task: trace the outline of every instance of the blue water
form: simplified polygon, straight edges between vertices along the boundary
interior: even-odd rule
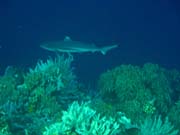
[[[79,54],[75,54],[75,58],[74,65],[76,73],[81,80],[88,81],[96,80],[100,74],[108,69],[112,68],[121,64],[128,64],[141,65],[147,62],[156,63],[164,67],[172,69],[173,68],[180,69],[180,3],[176,0],[145,0],[91,0],[87,1],[83,0],[32,0],[28,1],[24,0],[9,0],[5,1],[1,0],[0,3],[0,69],[2,73],[8,65],[24,66],[25,67],[35,65],[39,59],[45,59],[49,56],[54,56],[54,52],[48,52],[40,48],[39,44],[44,41],[51,40],[62,40],[66,34],[73,39],[81,41],[94,42],[99,46],[108,45],[114,43],[119,43],[119,48],[111,51],[106,55],[104,56],[98,53],[93,54],[89,53]]]
[[[170,123],[161,121],[161,114],[163,119],[167,116],[174,127],[180,129],[179,107],[180,91],[180,79],[179,75],[180,67],[180,4],[179,0],[0,0],[0,133],[4,134],[6,130],[14,135],[21,135],[27,134],[40,135],[48,125],[58,121],[62,118],[62,110],[67,111],[67,107],[74,101],[85,101],[90,100],[92,109],[105,116],[113,115],[114,118],[118,117],[117,112],[122,111],[121,117],[128,116],[135,125],[145,125],[147,121],[147,117],[155,118],[144,127],[131,127],[126,129],[123,134],[137,134],[145,129],[145,134],[151,132],[154,127],[154,132],[160,128],[160,134],[166,127],[172,129]],[[78,81],[71,75],[71,70],[61,74],[61,72],[56,74],[61,68],[56,67],[48,74],[40,70],[40,74],[32,73],[26,75],[28,69],[35,66],[40,59],[45,61],[50,57],[56,57],[56,53],[45,50],[39,47],[43,41],[62,40],[65,36],[69,36],[73,40],[94,43],[100,47],[115,44],[119,44],[118,48],[111,50],[105,56],[98,52],[94,53],[89,53],[73,54],[74,58],[72,65]],[[78,134],[75,128],[71,126],[71,129],[64,131],[68,134]],[[87,115],[79,115],[79,110],[83,111],[75,107],[78,110],[73,110],[75,118]],[[142,70],[138,67],[148,62],[153,64],[146,65]],[[131,64],[134,66],[127,66],[122,70],[122,64]],[[114,69],[119,66],[118,70],[112,70],[108,75],[107,70]],[[177,69],[178,72],[169,72],[169,69]],[[146,71],[148,66],[151,68],[150,73]],[[81,118],[85,121],[93,122],[92,121],[85,118]],[[17,68],[11,68],[11,66],[20,67],[22,71]],[[46,63],[43,64],[36,67],[43,67]],[[125,123],[124,126],[132,124]],[[72,120],[71,123],[77,123]],[[61,125],[65,122],[62,120]],[[159,68],[154,64],[158,64]],[[103,73],[104,76],[99,77]],[[132,73],[137,70],[137,73]],[[4,72],[6,73],[3,77]]]

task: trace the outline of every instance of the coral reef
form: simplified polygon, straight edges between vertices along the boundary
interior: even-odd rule
[[[1,86],[0,93],[2,98],[0,100],[0,111],[1,115],[0,119],[2,120],[2,129],[8,125],[8,131],[18,134],[24,134],[26,131],[28,134],[39,135],[39,130],[43,128],[45,124],[51,123],[61,116],[61,109],[67,107],[67,104],[72,102],[73,100],[81,98],[82,93],[78,91],[77,86],[76,76],[74,74],[72,70],[71,64],[73,59],[72,57],[65,58],[64,56],[58,56],[54,59],[50,58],[45,62],[41,61],[40,60],[34,68],[30,68],[28,73],[23,73],[21,83],[14,78],[14,74],[12,75],[6,74],[0,78],[0,88]]]
[[[42,134],[45,135],[98,135],[122,135],[133,129],[137,129],[136,130],[137,135],[177,135],[179,131],[175,129],[173,125],[169,122],[168,117],[166,117],[164,121],[162,120],[161,116],[155,116],[154,118],[150,117],[146,118],[144,121],[137,125],[132,125],[131,120],[126,117],[123,113],[119,112],[117,113],[118,117],[116,118],[109,117],[109,118],[106,117],[96,113],[97,112],[89,107],[90,103],[86,102],[86,103],[79,104],[75,100],[69,107],[67,111],[63,111],[63,115],[62,116],[61,121],[55,123],[50,125],[51,126],[46,127]],[[124,126],[124,131],[123,129]]]
[[[100,94],[105,102],[110,103],[118,110],[126,113],[127,116],[131,118],[134,122],[138,122],[149,116],[156,114],[160,114],[165,115],[168,113],[168,109],[171,105],[172,104],[172,100],[171,96],[172,96],[174,91],[172,85],[170,85],[172,82],[169,75],[171,73],[172,75],[172,72],[164,69],[165,68],[160,67],[156,64],[147,63],[142,67],[130,65],[122,65],[106,72],[101,75],[98,83],[99,87]]]
[[[78,82],[71,65],[73,58],[70,54],[68,57],[58,55],[55,59],[50,58],[45,61],[40,60],[34,68],[30,68],[27,73],[24,70],[9,66],[6,70],[3,76],[0,76],[0,134],[5,135],[73,135],[127,135],[131,134],[140,135],[147,135],[151,133],[154,135],[175,135],[179,134],[178,130],[174,130],[180,128],[180,117],[180,72],[176,70],[168,70],[156,64],[147,63],[142,66],[122,65],[106,72],[101,75],[98,84],[98,91],[86,91],[82,84]]]

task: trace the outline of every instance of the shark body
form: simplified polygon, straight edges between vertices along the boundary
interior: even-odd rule
[[[101,48],[96,46],[95,44],[91,43],[86,43],[78,41],[72,41],[70,37],[66,36],[64,39],[64,40],[61,41],[49,42],[41,44],[40,47],[47,50],[56,52],[60,52],[75,53],[92,52],[100,52],[104,55],[110,50],[115,48],[119,46],[117,45],[113,45],[102,47]]]

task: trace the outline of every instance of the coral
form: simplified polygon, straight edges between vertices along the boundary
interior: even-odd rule
[[[154,104],[149,103],[145,103],[147,104],[144,104],[143,109],[144,112],[148,114],[153,114],[154,113],[156,109],[153,105]]]
[[[0,108],[0,113],[2,113],[2,117],[0,119],[5,119],[5,122],[8,126],[10,132],[20,134],[25,134],[25,130],[29,134],[37,135],[42,127],[46,124],[53,123],[57,118],[61,117],[62,105],[66,105],[65,102],[59,102],[62,101],[73,101],[73,98],[69,99],[67,97],[79,98],[79,95],[76,95],[77,90],[76,89],[76,83],[77,85],[76,77],[72,71],[71,63],[74,59],[71,57],[58,56],[54,59],[50,58],[45,62],[41,61],[40,60],[34,68],[30,68],[28,72],[23,74],[23,78],[18,79],[18,84],[17,81],[14,77],[10,76],[12,72],[7,72],[6,75],[0,78],[0,88],[1,86],[0,92],[1,96],[7,96],[0,99],[0,101],[2,100]],[[9,69],[8,71],[13,71]]]
[[[18,89],[28,91],[29,94],[28,97],[29,102],[27,106],[29,112],[36,111],[38,108],[47,108],[45,107],[49,101],[50,103],[52,98],[54,98],[58,99],[58,102],[60,102],[62,96],[62,100],[64,100],[63,95],[60,94],[63,93],[68,93],[68,94],[75,91],[77,82],[76,80],[76,76],[73,74],[71,66],[71,62],[73,61],[73,57],[69,55],[68,59],[63,56],[56,56],[58,57],[54,59],[50,58],[45,62],[41,61],[38,62],[34,69],[30,68],[28,73],[24,76],[24,82],[23,84],[18,86]],[[43,107],[41,105],[42,101],[43,103]],[[64,94],[65,97],[68,96]],[[65,103],[61,103],[62,105]]]
[[[145,94],[149,95],[148,91],[145,93],[140,92],[145,89],[144,85],[142,83],[142,79],[143,75],[140,68],[136,66],[128,65],[122,65],[118,67],[101,75],[99,82],[99,87],[101,95],[106,97],[106,94],[111,96],[112,95],[113,100],[117,98],[118,102],[122,102],[125,100],[137,99],[142,98],[146,96]],[[143,94],[145,95],[142,95]],[[139,97],[140,96],[142,97]]]
[[[159,112],[159,113],[164,114],[162,113],[167,113],[169,106],[170,108],[171,100],[171,96],[170,98],[171,91],[173,91],[170,84],[171,82],[169,80],[170,76],[167,75],[167,72],[171,72],[167,70],[161,67],[160,67],[156,64],[155,64],[148,63],[143,66],[142,71],[144,75],[143,82],[145,86],[145,90],[149,89],[154,98],[154,103]]]
[[[180,121],[180,103],[179,99],[180,85],[180,74],[177,70],[169,71],[155,64],[147,63],[143,67],[130,65],[122,65],[101,75],[99,82],[99,88],[100,94],[91,98],[91,102],[87,102],[80,104],[76,101],[88,101],[85,98],[85,94],[81,91],[71,66],[73,59],[72,55],[68,57],[58,56],[54,59],[50,58],[45,62],[41,60],[38,62],[34,68],[30,68],[28,72],[24,73],[13,67],[8,67],[5,72],[4,76],[0,76],[0,134],[13,134],[17,135],[26,134],[40,135],[43,130],[43,135],[105,135],[128,134],[127,132],[136,130],[139,135],[146,135],[154,133],[154,135],[177,135],[178,130],[174,130],[174,127],[179,129]],[[161,114],[164,119],[159,116],[157,117],[153,117]],[[166,117],[168,112],[169,119]],[[169,122],[173,122],[174,126]],[[61,111],[66,109],[68,111]]]
[[[61,127],[61,123],[55,123],[53,124],[49,127],[45,127],[46,132],[45,130],[43,133],[43,135],[59,135]]]
[[[91,101],[90,107],[93,109],[97,111],[97,113],[100,113],[101,115],[109,117],[110,116],[111,117],[115,117],[117,112],[116,107],[112,106],[114,105],[108,102],[106,102],[100,99],[95,99]]]
[[[67,111],[63,111],[63,113],[61,121],[50,125],[51,126],[45,127],[45,131],[43,131],[43,135],[60,135],[58,134],[65,135],[107,135],[126,134],[130,132],[131,130],[131,134],[135,133],[139,135],[177,135],[179,131],[175,129],[173,125],[169,122],[168,117],[167,118],[166,116],[164,120],[162,120],[161,116],[152,117],[148,117],[138,124],[132,124],[130,119],[125,116],[124,113],[118,112],[117,113],[118,117],[116,119],[111,117],[107,118],[105,117],[101,117],[100,114],[96,114],[96,111],[92,109],[88,106],[91,104],[87,102],[85,103],[80,104],[79,105],[77,101],[74,101],[69,107]],[[122,130],[124,126],[125,130]]]
[[[71,63],[73,60],[73,58],[71,57],[66,58],[63,56],[57,56],[57,58],[53,60],[52,58],[48,59],[46,62],[40,61],[39,61],[34,69],[30,68],[29,71],[29,73],[27,73],[24,80],[24,84],[27,89],[32,89],[35,87],[39,86],[43,87],[47,87],[48,85],[52,85],[51,88],[54,87],[54,90],[69,89],[75,87],[75,86],[74,82],[76,77],[75,76],[72,72]],[[53,91],[52,89],[51,91]]]
[[[1,94],[0,103],[1,105],[5,103],[12,98],[12,97],[14,93],[13,89],[14,90],[16,86],[16,81],[13,77],[9,76],[3,76],[1,77],[0,78],[0,96]]]
[[[167,74],[169,77],[168,78],[171,86],[173,90],[172,92],[171,90],[171,96],[173,97],[173,101],[175,102],[179,100],[180,98],[180,72],[179,71],[174,69],[175,70],[173,70],[169,72],[167,72]]]
[[[1,96],[0,101],[0,106],[6,103],[10,100],[16,100],[14,99],[16,94],[15,95],[16,91],[14,91],[19,84],[20,83],[22,83],[22,75],[21,71],[18,70],[20,69],[10,66],[8,66],[5,71],[4,75],[2,76],[0,76],[0,98]]]
[[[67,111],[63,111],[62,121],[59,123],[52,124],[49,128],[46,128],[46,131],[43,132],[43,135],[49,135],[58,133],[61,134],[66,134],[71,135],[69,134],[88,135],[115,135],[120,132],[119,131],[118,128],[119,128],[119,124],[112,118],[107,119],[106,117],[102,117],[98,114],[96,114],[96,111],[92,109],[88,106],[88,103],[83,103],[80,105],[79,106],[78,102],[73,102],[69,107]]]
[[[152,115],[156,113],[166,114],[167,113],[172,101],[171,98],[171,92],[173,91],[173,87],[170,86],[171,82],[169,78],[170,76],[167,74],[169,71],[161,67],[160,67],[156,64],[147,63],[142,66],[144,67],[129,65],[122,65],[106,72],[101,75],[98,84],[100,94],[103,100],[109,103],[110,103],[118,108],[117,110],[121,111],[126,113],[128,117],[130,117],[134,122],[138,122],[138,121],[143,119],[147,116]]]
[[[140,135],[176,135],[178,134],[178,130],[175,130],[173,125],[169,122],[168,117],[165,118],[164,122],[162,121],[161,116],[157,116],[159,117],[155,117],[154,119],[150,118],[145,119],[143,123],[139,126],[140,131]]]
[[[178,100],[172,107],[169,111],[168,115],[169,117],[169,118],[178,129],[180,129],[180,100]]]

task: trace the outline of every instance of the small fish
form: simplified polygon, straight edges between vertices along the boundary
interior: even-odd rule
[[[64,39],[64,40],[61,41],[49,42],[41,44],[40,47],[47,50],[56,52],[60,52],[75,53],[92,52],[100,52],[104,55],[110,50],[118,47],[118,45],[117,44],[103,47],[97,47],[95,44],[91,43],[86,43],[78,41],[74,41],[68,36],[67,35]]]

